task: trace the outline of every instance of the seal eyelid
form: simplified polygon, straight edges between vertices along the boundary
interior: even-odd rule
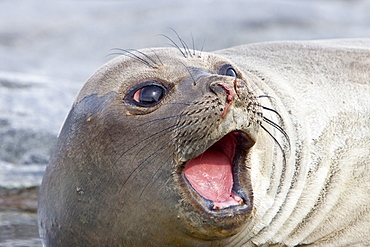
[[[222,75],[224,75],[234,77],[236,78],[238,76],[236,71],[235,70],[232,65],[228,64],[225,64],[227,65],[223,65],[219,70],[219,74]]]
[[[157,82],[153,81],[147,81],[142,83],[134,88],[128,93],[126,97],[129,101],[137,106],[142,107],[151,107],[157,105],[163,98],[166,95],[167,91],[165,87],[161,84]]]
[[[237,77],[236,71],[232,68],[231,68],[227,69],[227,70],[225,75],[233,77]]]

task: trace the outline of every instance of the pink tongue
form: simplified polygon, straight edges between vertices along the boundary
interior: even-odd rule
[[[232,167],[231,162],[227,156],[223,152],[209,150],[197,157],[187,162],[184,171],[185,176],[195,190],[205,198],[212,200],[216,204],[220,205],[221,208],[232,205],[238,205],[238,204],[231,192],[233,184]]]

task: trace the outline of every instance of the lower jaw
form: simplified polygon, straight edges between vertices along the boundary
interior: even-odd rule
[[[206,240],[220,240],[232,237],[240,232],[248,223],[251,217],[251,205],[246,205],[243,200],[242,204],[233,206],[229,206],[219,209],[214,209],[214,202],[198,195],[194,195],[194,191],[193,189],[191,199],[187,195],[188,200],[183,200],[181,204],[178,219],[182,220],[187,230],[187,234],[199,239]]]

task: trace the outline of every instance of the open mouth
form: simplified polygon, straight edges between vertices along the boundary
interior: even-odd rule
[[[248,149],[251,145],[246,134],[240,131],[233,131],[222,138],[200,155],[186,162],[183,173],[187,181],[191,186],[201,197],[205,206],[210,210],[220,210],[233,207],[240,207],[244,208],[250,203],[248,198],[240,183],[241,178],[240,173],[246,171],[245,159]]]

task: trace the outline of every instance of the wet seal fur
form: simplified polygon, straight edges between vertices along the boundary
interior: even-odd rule
[[[40,190],[38,211],[40,235],[45,246],[284,246],[308,245],[327,246],[362,245],[370,242],[370,39],[292,42],[276,42],[246,45],[210,53],[194,51],[187,48],[159,48],[136,51],[122,51],[126,55],[117,57],[99,69],[86,83],[76,99],[61,131],[57,147],[50,160]],[[186,171],[190,162],[200,157],[211,156],[215,152],[230,162],[220,173],[231,177],[232,185],[226,186],[228,197],[219,200],[212,195],[208,197],[201,187],[207,183],[197,184]],[[218,193],[218,189],[210,188],[207,192]],[[209,182],[218,185],[217,179],[211,178]],[[226,171],[229,165],[233,171]]]

